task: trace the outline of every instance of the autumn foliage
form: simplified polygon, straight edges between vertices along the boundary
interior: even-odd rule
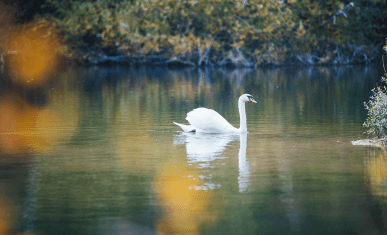
[[[384,20],[387,3],[381,0],[367,1],[357,0],[348,8],[349,1],[321,0],[282,1],[264,0],[148,0],[116,1],[108,0],[90,1],[74,0],[70,1],[48,0],[44,6],[47,13],[39,18],[54,21],[65,42],[65,52],[68,57],[78,58],[84,56],[92,50],[98,50],[104,55],[158,55],[168,58],[177,57],[182,60],[193,62],[200,65],[214,63],[220,64],[230,62],[249,66],[263,64],[278,64],[299,62],[310,64],[332,63],[339,64],[369,61],[375,48],[381,40],[385,38],[387,32]]]

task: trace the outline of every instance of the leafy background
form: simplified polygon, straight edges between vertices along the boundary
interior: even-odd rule
[[[40,5],[40,9],[34,19],[36,23],[45,25],[60,36],[63,41],[63,53],[70,58],[82,59],[93,51],[107,56],[124,55],[157,55],[166,58],[175,58],[200,64],[219,63],[230,61],[235,64],[250,65],[295,63],[318,64],[325,63],[338,64],[366,62],[373,58],[382,45],[387,33],[385,16],[387,15],[387,2],[380,0],[353,0],[353,7],[349,7],[333,20],[327,21],[351,2],[347,1],[324,0],[289,0],[285,1],[263,0],[168,0],[164,1],[148,0],[115,1],[111,0],[86,1],[80,0],[63,1],[57,0],[46,0]]]

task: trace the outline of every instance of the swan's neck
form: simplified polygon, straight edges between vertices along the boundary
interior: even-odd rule
[[[247,132],[246,114],[245,109],[245,102],[239,99],[238,104],[239,111],[240,117],[240,126],[239,131],[243,133],[243,132]]]

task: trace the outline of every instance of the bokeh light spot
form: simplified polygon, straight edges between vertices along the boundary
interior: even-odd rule
[[[175,161],[171,161],[162,166],[155,181],[155,191],[164,211],[162,218],[158,220],[156,227],[157,227],[157,231],[163,234],[198,234],[201,224],[214,222],[217,217],[214,213],[209,213],[209,207],[212,197],[212,193],[207,190],[197,190],[197,186],[202,183],[197,173],[189,167],[187,163]]]
[[[41,86],[53,73],[58,66],[58,54],[59,42],[56,36],[43,24],[30,23],[22,26],[14,27],[8,38],[8,44],[6,50],[6,63],[8,64],[10,77],[17,83],[30,88],[35,88]]]

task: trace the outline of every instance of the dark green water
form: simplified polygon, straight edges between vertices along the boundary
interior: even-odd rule
[[[0,206],[14,212],[13,227],[15,231],[27,231],[38,234],[323,234],[381,234],[387,230],[387,192],[384,182],[387,178],[387,157],[378,149],[351,145],[350,141],[365,138],[363,123],[366,118],[363,102],[367,101],[382,74],[381,66],[370,67],[352,66],[345,67],[285,68],[252,70],[200,69],[131,68],[117,67],[69,68],[57,74],[55,81],[29,96],[24,96],[10,88],[1,90],[0,109],[2,113],[0,165]],[[242,93],[250,93],[259,103],[246,105],[248,135],[184,134],[173,122],[187,123],[184,115],[195,107],[206,107],[216,110],[234,125],[239,127],[237,100]]]

